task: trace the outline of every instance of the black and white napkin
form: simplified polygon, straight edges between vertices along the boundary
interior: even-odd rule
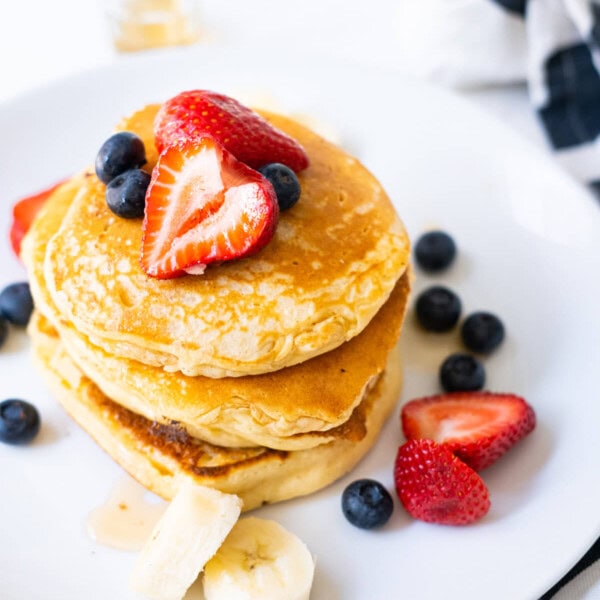
[[[557,158],[577,179],[590,185],[600,194],[600,0],[402,0],[406,7],[403,11],[413,22],[411,26],[411,60],[417,71],[436,81],[459,87],[467,87],[523,81],[527,82],[533,109],[537,114]]]

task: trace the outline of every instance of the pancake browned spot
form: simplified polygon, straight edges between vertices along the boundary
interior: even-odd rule
[[[74,364],[62,346],[59,338],[45,326],[38,326],[40,321],[35,314],[29,327],[36,359],[54,394],[73,418],[93,437],[102,448],[147,488],[166,498],[173,498],[183,478],[190,478],[201,484],[239,495],[244,501],[244,509],[249,510],[262,504],[276,502],[310,493],[327,485],[350,470],[374,443],[382,425],[395,405],[400,385],[399,369],[390,368],[365,398],[366,436],[358,442],[343,440],[335,441],[306,450],[284,452],[265,448],[222,448],[195,439],[180,430],[157,424],[131,412],[107,398]],[[399,359],[394,351],[391,362]]]

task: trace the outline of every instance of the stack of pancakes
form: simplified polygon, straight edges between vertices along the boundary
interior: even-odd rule
[[[310,158],[311,166],[299,175],[303,193],[297,205],[282,214],[273,240],[258,255],[209,267],[203,274],[162,281],[148,277],[139,266],[142,232],[141,221],[120,219],[107,209],[103,185],[91,171],[76,176],[58,188],[43,209],[25,239],[22,251],[37,309],[29,327],[37,360],[55,395],[75,420],[117,461],[145,486],[166,498],[173,497],[185,477],[242,497],[246,509],[316,491],[350,470],[373,443],[399,396],[401,368],[396,348],[410,288],[408,269],[409,243],[401,221],[377,180],[355,159],[292,120],[266,113],[265,118],[300,142]],[[120,124],[119,129],[133,131],[145,142],[149,171],[156,161],[152,124],[158,105],[140,110]]]

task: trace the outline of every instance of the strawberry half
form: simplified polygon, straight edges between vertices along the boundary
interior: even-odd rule
[[[181,93],[164,103],[157,114],[154,123],[155,143],[159,153],[171,145],[209,135],[219,142],[239,160],[256,169],[270,163],[283,163],[296,172],[303,170],[308,166],[309,160],[302,146],[292,138],[274,127],[259,115],[231,97],[206,90],[193,90]]]
[[[20,256],[21,243],[23,238],[29,229],[35,217],[41,208],[52,194],[64,181],[61,181],[48,188],[33,195],[24,198],[18,201],[13,207],[12,213],[13,219],[10,230],[9,235],[12,248],[16,256]]]
[[[148,275],[162,279],[180,276],[187,272],[199,274],[211,263],[246,257],[257,252],[271,240],[275,230],[279,213],[277,199],[272,185],[260,174],[237,160],[211,137],[204,137],[193,142],[169,147],[161,153],[152,174],[152,178],[147,191],[141,261],[143,268]]]
[[[412,400],[403,407],[401,415],[402,428],[407,439],[417,439],[428,438],[446,446],[463,461],[478,471],[490,466],[511,447],[534,429],[536,421],[535,413],[529,404],[522,398],[517,395],[475,391],[477,392],[456,392]]]
[[[430,440],[410,440],[399,448],[395,462],[394,475],[396,490],[399,498],[407,512],[417,519],[428,522],[449,525],[466,525],[479,519],[487,513],[490,507],[489,493],[484,483],[478,474],[454,455],[449,449]]]

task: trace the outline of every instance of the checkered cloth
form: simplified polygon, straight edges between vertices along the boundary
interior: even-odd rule
[[[576,178],[591,185],[600,194],[600,0],[405,0],[407,19],[412,19],[411,29],[420,33],[401,32],[413,36],[410,42],[417,46],[410,59],[420,73],[438,81],[461,87],[524,81],[528,83],[531,100],[559,160]]]

